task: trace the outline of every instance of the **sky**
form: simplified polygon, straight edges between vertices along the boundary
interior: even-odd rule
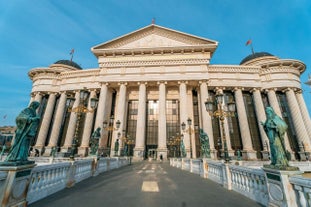
[[[211,64],[231,64],[238,65],[242,59],[251,53],[250,47],[244,44],[251,38],[255,52],[268,52],[282,59],[295,59],[304,62],[308,68],[301,76],[303,94],[309,111],[311,111],[311,88],[305,84],[311,71],[311,1],[307,0],[233,0],[90,0],[0,0],[0,73],[1,77],[0,86],[0,126],[9,125],[15,125],[15,119],[19,112],[29,104],[32,83],[28,76],[30,70],[37,67],[47,67],[61,59],[70,59],[70,52],[73,47],[75,51],[73,60],[84,68],[98,68],[97,60],[90,50],[94,46],[121,36],[149,25],[154,17],[157,25],[201,37],[217,41],[219,45],[211,60]]]

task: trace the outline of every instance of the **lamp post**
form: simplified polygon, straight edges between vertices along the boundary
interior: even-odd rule
[[[213,116],[219,118],[219,119],[221,123],[221,134],[224,151],[224,156],[225,162],[229,162],[230,158],[229,157],[227,145],[226,136],[224,125],[225,116],[226,117],[230,117],[234,116],[235,110],[235,105],[234,101],[229,101],[227,105],[228,107],[228,111],[225,111],[223,108],[223,94],[221,93],[217,93],[216,96],[216,103],[214,102],[209,98],[205,103],[206,109],[212,117]],[[214,111],[213,112],[213,107],[215,103],[217,107],[218,108]]]
[[[131,147],[134,143],[134,139],[129,135],[126,135],[125,130],[123,130],[123,135],[121,139],[122,139],[122,143],[124,143],[124,148],[123,146],[124,150],[123,148],[124,153],[126,156],[130,156],[131,148]]]
[[[192,131],[193,129],[191,127],[192,121],[189,117],[187,120],[188,129],[186,131],[186,124],[183,122],[181,125],[183,131],[189,133],[190,145],[190,158],[192,158],[192,138],[191,134],[192,136]]]
[[[68,106],[68,112],[73,112],[77,114],[77,119],[75,127],[75,131],[71,149],[70,158],[70,160],[74,160],[74,157],[77,146],[79,130],[79,128],[81,117],[83,113],[94,112],[94,110],[97,106],[98,100],[97,98],[91,98],[90,104],[91,109],[88,109],[87,106],[86,100],[87,100],[89,93],[89,92],[84,89],[82,90],[80,90],[80,99],[79,104],[78,106],[73,108],[73,106],[75,99],[74,97],[68,97],[66,103],[67,108]]]
[[[103,123],[103,129],[107,131],[109,132],[107,133],[112,133],[110,132],[115,131],[119,129],[120,128],[120,124],[121,124],[120,120],[117,120],[115,124],[116,127],[114,127],[114,118],[113,114],[110,118],[109,123],[105,120]],[[109,143],[109,139],[107,142],[108,147],[111,147],[111,143]],[[110,151],[108,148],[108,152],[110,155]],[[109,138],[110,135],[108,135],[108,139]]]

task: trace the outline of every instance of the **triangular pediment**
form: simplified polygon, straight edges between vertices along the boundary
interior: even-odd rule
[[[191,35],[181,32],[162,27],[152,24],[148,26],[125,35],[110,41],[103,43],[93,47],[91,51],[95,52],[99,50],[137,49],[142,48],[159,48],[164,47],[162,48],[175,47],[188,47],[202,45],[208,45],[216,48],[218,43],[215,41],[195,36]]]

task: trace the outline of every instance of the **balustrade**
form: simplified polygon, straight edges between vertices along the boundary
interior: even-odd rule
[[[293,185],[296,196],[296,201],[298,202],[298,206],[306,207],[310,207],[311,205],[311,181],[310,179],[299,176],[294,176],[289,178],[290,183]]]

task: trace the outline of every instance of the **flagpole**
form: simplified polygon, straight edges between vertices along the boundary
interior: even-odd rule
[[[254,56],[254,51],[252,43],[250,44],[252,53]]]

